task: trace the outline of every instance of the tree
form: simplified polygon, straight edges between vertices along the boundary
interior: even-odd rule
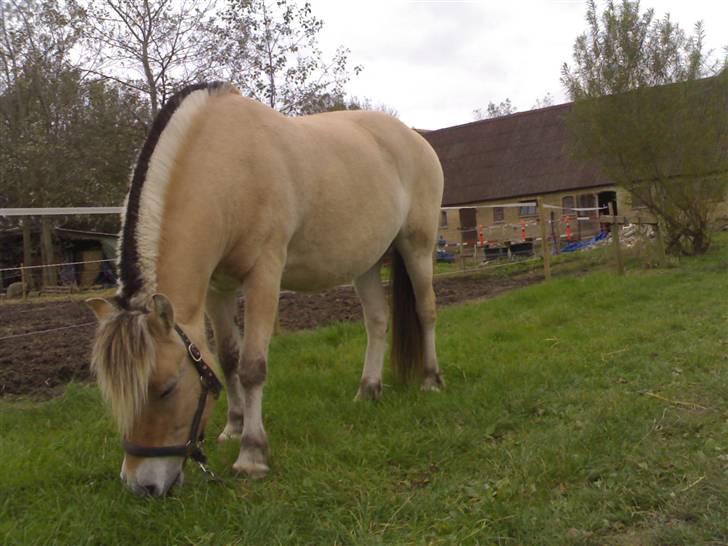
[[[108,87],[102,82],[84,80],[79,69],[71,60],[79,38],[84,15],[72,1],[47,0],[30,2],[0,2],[0,189],[0,206],[35,207],[94,204],[119,201],[124,192],[130,161],[142,135],[128,115],[135,112],[136,99]],[[52,224],[45,216],[41,221],[41,254],[43,263],[53,263]],[[32,262],[31,233],[27,219],[23,219],[23,262]],[[55,284],[55,269],[43,269],[44,283]]]
[[[143,106],[137,98],[111,85],[83,78],[82,71],[71,62],[73,48],[78,44],[83,15],[72,3],[47,0],[43,2],[0,3],[0,178],[3,206],[34,207],[76,205],[120,202],[127,184],[129,167],[143,135],[143,128],[135,120]]]
[[[154,118],[165,101],[179,88],[187,84],[214,77],[220,70],[212,61],[216,56],[216,48],[211,32],[216,1],[197,2],[193,0],[104,0],[103,2],[87,1],[86,8],[89,15],[85,33],[87,46],[95,53],[95,58],[88,60],[86,70],[93,74],[115,82],[146,97],[149,102],[150,114],[145,121]]]
[[[299,7],[293,0],[230,0],[222,16],[223,24],[217,29],[220,38],[219,61],[225,68],[226,78],[235,82],[246,95],[255,98],[288,115],[312,113],[329,110],[343,102],[344,88],[351,76],[349,72],[348,49],[340,47],[331,59],[326,60],[318,46],[318,37],[324,22],[314,16],[309,1]],[[357,75],[362,67],[354,66],[352,71]]]
[[[508,98],[498,104],[490,101],[485,111],[479,108],[473,111],[473,115],[476,120],[490,119],[512,114],[517,112],[517,108],[512,104],[510,99]]]
[[[704,33],[701,23],[696,24],[693,35],[688,35],[667,16],[657,20],[652,9],[641,12],[639,1],[608,2],[600,15],[593,0],[587,6],[587,31],[576,39],[573,56],[574,65],[563,64],[561,81],[575,102],[569,120],[575,154],[582,158],[596,161],[605,173],[634,196],[658,217],[667,234],[667,250],[673,253],[696,254],[705,252],[710,244],[710,220],[718,204],[725,199],[728,182],[727,170],[728,132],[728,71],[719,75],[720,63],[703,50]]]
[[[345,98],[340,100],[329,109],[326,111],[347,110],[362,110],[380,112],[384,113],[396,118],[399,118],[399,112],[394,108],[383,103],[376,103],[366,97],[361,98],[355,97]]]
[[[554,99],[550,92],[548,92],[541,98],[537,98],[535,103],[531,109],[536,109],[545,108],[554,105]]]

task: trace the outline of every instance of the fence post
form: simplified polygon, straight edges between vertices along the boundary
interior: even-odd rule
[[[53,227],[49,217],[45,216],[41,218],[41,253],[43,265],[49,265],[54,263],[53,232]],[[58,277],[56,269],[51,267],[44,267],[42,272],[43,286],[56,286]]]
[[[460,237],[459,254],[459,258],[461,270],[465,270],[465,258],[464,254],[465,250],[465,246],[464,241],[465,237],[464,232],[461,225]]]
[[[623,276],[625,272],[623,258],[621,250],[620,237],[620,228],[616,220],[613,205],[610,201],[609,206],[609,213],[612,218],[611,231],[616,261],[617,263],[617,271],[618,275]]]
[[[663,235],[662,230],[660,226],[659,220],[657,220],[655,224],[655,228],[658,257],[658,262],[660,267],[664,267],[666,264],[666,254]]]
[[[543,261],[545,280],[548,281],[551,279],[551,269],[550,264],[551,250],[548,238],[546,222],[546,218],[543,197],[538,197],[537,199],[539,214],[539,221],[541,234],[542,246]]]
[[[30,217],[22,217],[21,221],[23,244],[23,265],[32,265],[32,249]],[[26,290],[33,290],[35,285],[33,278],[32,271],[23,282],[27,282]],[[21,270],[21,274],[24,274],[24,270]]]
[[[556,228],[555,215],[553,209],[550,213],[551,238],[551,242],[553,246],[553,250],[554,254],[559,255],[560,253],[560,236],[557,236]]]
[[[28,288],[26,284],[27,280],[26,279],[26,274],[24,264],[25,263],[21,263],[20,269],[21,273],[22,296],[22,298],[25,300],[27,296],[27,290]]]

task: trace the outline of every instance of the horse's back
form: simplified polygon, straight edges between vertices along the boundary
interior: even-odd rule
[[[217,132],[209,131],[201,140],[221,151],[213,171],[226,173],[220,206],[227,207],[233,203],[241,220],[236,255],[255,255],[263,241],[283,245],[286,263],[283,285],[295,289],[316,289],[350,280],[370,268],[384,253],[403,228],[410,223],[423,224],[434,240],[442,191],[442,172],[435,153],[422,137],[399,121],[385,114],[361,111],[336,112],[295,118],[287,118],[259,104],[239,96],[222,96],[208,114],[205,124],[212,128],[220,127]]]

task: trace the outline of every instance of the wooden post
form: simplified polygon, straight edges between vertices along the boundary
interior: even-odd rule
[[[41,245],[42,265],[54,264],[54,252],[53,243],[52,224],[49,217],[45,216],[41,220]],[[55,268],[48,267],[44,267],[42,275],[44,286],[53,286],[57,285],[57,280],[58,276]]]
[[[577,211],[574,217],[575,218],[577,235],[577,241],[581,241],[582,239],[582,222],[579,218],[579,211]]]
[[[546,223],[546,216],[543,199],[542,197],[538,197],[537,201],[538,205],[539,219],[542,243],[542,249],[544,270],[545,280],[548,281],[551,279],[551,269],[550,265],[551,249],[548,240],[548,235]]]
[[[460,267],[461,265],[461,270],[465,270],[465,255],[464,257],[465,247],[464,242],[465,236],[461,226],[460,236],[459,255]]]
[[[21,220],[23,244],[23,263],[21,267],[25,265],[32,265],[32,247],[30,217],[23,217]],[[25,287],[26,290],[34,290],[34,285],[33,276],[31,272],[23,282],[28,283]],[[21,269],[21,276],[25,274],[24,270]]]
[[[660,226],[659,220],[655,223],[656,243],[657,244],[658,262],[660,267],[664,267],[667,262],[666,258],[666,254],[663,235],[662,230]]]
[[[22,296],[23,299],[26,299],[28,287],[27,286],[26,272],[25,270],[24,263],[21,263],[20,269],[21,273]]]
[[[616,262],[617,262],[617,271],[618,275],[623,276],[625,272],[623,258],[621,250],[620,237],[620,226],[615,222],[613,205],[610,201],[609,206],[610,217],[612,215],[611,232],[612,236]]]
[[[553,209],[550,213],[551,238],[551,242],[553,246],[553,250],[554,254],[559,255],[560,253],[560,238],[557,234],[556,228],[555,215]]]

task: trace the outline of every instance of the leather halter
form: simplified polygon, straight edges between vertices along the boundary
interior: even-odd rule
[[[207,459],[199,444],[202,435],[199,430],[207,399],[208,393],[212,392],[214,399],[218,398],[223,386],[213,371],[204,361],[200,351],[179,326],[175,324],[174,328],[182,340],[186,348],[188,355],[200,378],[201,386],[201,391],[198,401],[197,408],[192,421],[188,441],[184,444],[168,446],[144,446],[130,442],[126,439],[123,440],[122,445],[125,452],[133,456],[142,457],[166,457],[179,456],[184,457],[183,464],[188,457],[202,465],[207,464]]]

